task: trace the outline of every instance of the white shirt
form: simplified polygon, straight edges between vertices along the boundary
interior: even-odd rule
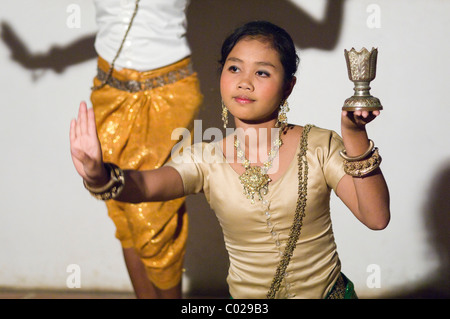
[[[185,35],[186,31],[186,18],[185,11],[189,0],[140,0],[139,8],[121,52],[115,63],[115,68],[119,69],[126,68],[143,71],[159,68],[176,62],[190,55],[190,49]],[[96,8],[96,19],[99,30],[96,37],[95,48],[99,56],[111,63],[117,53],[127,29],[135,8],[135,0],[94,0]]]

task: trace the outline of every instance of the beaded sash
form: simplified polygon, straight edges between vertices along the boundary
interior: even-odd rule
[[[132,80],[128,81],[122,81],[112,76],[108,78],[108,74],[104,71],[98,68],[97,78],[101,81],[110,86],[117,89],[130,92],[136,92],[140,91],[149,90],[169,84],[174,83],[178,81],[188,77],[194,73],[192,63],[189,63],[187,66],[171,71],[163,75],[154,77],[143,81],[136,81]]]
[[[298,188],[298,196],[296,209],[293,223],[290,230],[290,235],[284,252],[278,266],[270,288],[266,296],[269,299],[274,299],[276,294],[280,287],[282,281],[285,276],[286,269],[289,263],[297,243],[305,214],[307,194],[308,165],[306,155],[308,143],[308,134],[313,125],[308,124],[304,127],[300,143],[300,150],[298,156],[298,177],[299,181]]]

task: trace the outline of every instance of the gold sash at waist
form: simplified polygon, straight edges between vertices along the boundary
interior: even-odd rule
[[[106,80],[106,84],[117,89],[129,92],[135,92],[149,90],[169,84],[174,83],[188,77],[194,73],[192,64],[188,58],[177,63],[181,66],[164,73],[158,72],[142,72],[142,81],[134,80],[126,80],[118,79],[114,74],[107,80],[108,74],[99,64],[97,77],[102,83]],[[148,74],[148,76],[144,75]]]

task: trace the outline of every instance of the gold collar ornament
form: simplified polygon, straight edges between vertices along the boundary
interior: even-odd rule
[[[247,198],[251,199],[252,204],[256,203],[254,199],[255,194],[259,196],[259,200],[262,200],[264,196],[268,193],[268,184],[272,181],[267,173],[263,173],[262,167],[257,166],[250,166],[246,167],[245,171],[239,178],[244,188],[244,193],[247,197]]]
[[[283,143],[281,139],[281,133],[285,127],[279,129],[279,135],[274,141],[267,160],[262,166],[252,166],[249,160],[245,157],[245,153],[240,146],[240,142],[235,134],[235,138],[234,145],[237,151],[237,156],[239,160],[241,160],[245,169],[244,173],[239,178],[244,190],[244,195],[254,204],[256,195],[258,200],[263,200],[263,196],[267,195],[269,183],[272,181],[267,172],[273,166],[273,161],[278,154],[279,149]]]

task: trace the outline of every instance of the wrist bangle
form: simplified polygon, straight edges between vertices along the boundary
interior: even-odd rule
[[[369,174],[379,167],[381,163],[382,159],[378,152],[378,148],[375,148],[373,152],[372,156],[365,160],[359,161],[350,161],[344,160],[344,169],[345,173],[354,177],[363,177]]]
[[[116,165],[112,163],[105,163],[105,169],[109,172],[110,178],[108,182],[104,186],[98,187],[93,187],[88,185],[84,179],[83,182],[84,186],[91,194],[91,195],[98,199],[103,200],[115,199],[121,192],[125,184],[124,174],[122,170]]]
[[[369,140],[369,146],[367,150],[362,154],[358,156],[352,157],[351,157],[346,154],[346,150],[342,150],[340,153],[341,157],[350,162],[356,161],[360,161],[365,159],[371,155],[374,151],[374,142],[371,140]]]

